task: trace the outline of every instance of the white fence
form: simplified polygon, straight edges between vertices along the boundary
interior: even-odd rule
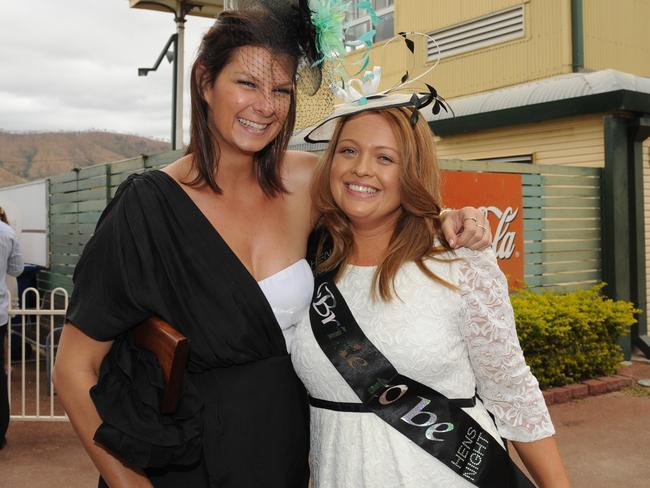
[[[57,288],[42,297],[36,288],[28,288],[22,293],[21,308],[9,307],[9,324],[7,365],[11,420],[65,421],[67,418],[60,404],[56,402],[52,380],[52,372],[59,336],[64,320],[68,304],[68,294],[64,288]],[[12,344],[18,341],[20,352],[20,361],[12,361]],[[26,303],[34,303],[35,307],[27,308]],[[19,317],[20,323],[11,319]],[[61,306],[57,308],[57,301]]]

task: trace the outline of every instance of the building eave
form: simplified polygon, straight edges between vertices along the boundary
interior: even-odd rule
[[[527,123],[538,122],[564,117],[619,111],[650,113],[650,78],[635,75],[611,69],[597,71],[570,73],[551,77],[449,100],[448,103],[452,110],[448,113],[442,112],[437,115],[424,114],[435,133],[442,135],[447,135]]]
[[[551,101],[523,106],[466,115],[442,120],[430,121],[429,125],[437,135],[444,136],[522,124],[540,122],[565,117],[607,112],[624,111],[643,113],[650,113],[650,94],[623,89],[609,92]]]

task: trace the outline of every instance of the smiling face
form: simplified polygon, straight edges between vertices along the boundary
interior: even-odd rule
[[[286,56],[272,53],[263,47],[246,46],[236,49],[230,62],[226,64],[212,85],[204,89],[203,96],[210,109],[210,120],[220,147],[222,151],[230,149],[255,155],[275,139],[284,125],[292,102],[293,80],[293,70],[291,60]]]
[[[337,142],[330,173],[330,187],[334,201],[347,217],[355,228],[362,229],[384,228],[388,226],[394,227],[401,212],[401,197],[400,186],[401,164],[399,147],[394,133],[385,117],[375,112],[365,112],[348,120],[343,127]]]

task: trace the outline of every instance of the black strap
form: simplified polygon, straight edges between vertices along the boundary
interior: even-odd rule
[[[309,397],[309,404],[317,408],[325,409],[342,412],[357,412],[361,413],[372,412],[368,407],[362,403],[355,403],[337,402],[314,398],[315,397]],[[459,408],[473,408],[476,404],[476,396],[469,398],[448,399],[449,403]]]
[[[348,412],[361,413],[372,412],[362,403],[353,403],[337,402],[320,399],[309,397],[309,404],[317,408],[325,409],[330,410],[341,412]]]
[[[333,279],[335,271],[317,277],[314,296],[310,309],[310,319],[313,333],[322,350],[338,371],[355,392],[365,407],[469,482],[481,488],[534,488],[533,484],[512,462],[502,446],[469,415],[442,394],[416,381],[401,375],[365,335],[353,316]]]

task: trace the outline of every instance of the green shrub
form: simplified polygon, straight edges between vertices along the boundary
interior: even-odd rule
[[[629,333],[630,326],[636,322],[635,315],[641,312],[629,302],[611,300],[601,294],[602,284],[589,289],[566,293],[548,292],[519,291],[511,295],[519,339],[528,364],[543,388],[559,386],[614,373],[623,355],[616,338]]]

